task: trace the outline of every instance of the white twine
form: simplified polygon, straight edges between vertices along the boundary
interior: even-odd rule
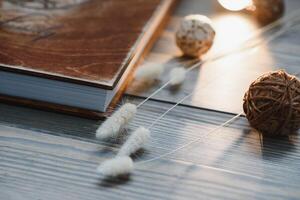
[[[294,22],[298,22],[295,18],[295,15],[298,14],[299,9],[283,19],[288,20],[294,19],[293,22],[288,22],[284,28],[277,32],[272,35],[268,38],[259,43],[244,47],[235,49],[230,52],[225,53],[214,57],[210,60],[205,61],[201,61],[191,66],[187,71],[187,73],[203,64],[204,62],[214,61],[229,55],[241,50],[248,50],[262,43],[268,43],[275,39],[284,33],[293,26]],[[200,141],[202,139],[204,139],[213,133],[223,128],[234,121],[241,116],[244,112],[241,112],[222,124],[207,133],[204,137],[202,136],[179,147],[166,153],[154,158],[143,161],[136,162],[136,164],[140,165],[148,163],[153,161],[158,160],[174,153],[182,149]],[[153,128],[157,123],[171,111],[176,107],[182,103],[188,98],[198,91],[194,91],[187,95],[180,100],[170,108],[152,122],[148,128],[149,129]],[[250,41],[254,36],[264,33],[270,30],[285,20],[281,19],[261,29],[251,36],[246,42]],[[172,81],[170,80],[166,82],[166,83],[138,105],[137,107],[141,106],[165,87]],[[300,73],[299,71],[295,76],[298,76]]]
[[[203,136],[198,138],[183,145],[177,148],[159,156],[154,158],[143,161],[136,162],[137,165],[143,164],[157,160],[158,160],[174,153],[186,147],[198,142],[202,139],[204,139],[206,138],[213,133],[221,129],[237,119],[238,118],[244,113],[242,112],[241,112],[222,124],[214,129],[210,131],[203,137]]]

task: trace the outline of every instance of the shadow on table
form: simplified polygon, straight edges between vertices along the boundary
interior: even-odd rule
[[[83,118],[68,115],[52,112],[45,111],[19,106],[3,104],[1,102],[0,107],[0,123],[8,126],[20,128],[28,130],[36,131],[56,135],[70,137],[79,137],[84,140],[84,139],[91,140],[95,138],[95,132],[101,122],[99,121]]]
[[[107,177],[99,180],[99,183],[97,184],[99,187],[112,188],[117,187],[121,185],[123,185],[127,183],[131,180],[130,177],[130,175],[122,175],[124,176],[114,177]]]
[[[264,136],[263,138],[262,136],[262,155],[263,159],[268,160],[274,160],[282,158],[288,154],[296,150],[296,145],[294,142],[297,138],[297,136],[288,136],[272,137],[268,137]]]

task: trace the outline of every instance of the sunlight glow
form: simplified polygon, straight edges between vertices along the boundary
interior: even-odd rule
[[[215,51],[215,53],[226,50],[234,49],[239,46],[250,37],[257,28],[257,26],[256,22],[252,20],[252,18],[247,15],[243,15],[238,13],[225,13],[212,18],[213,23],[213,27],[215,28],[217,34],[216,35],[213,47],[210,51],[209,54],[214,53]]]
[[[220,59],[214,62],[209,62],[203,65],[199,70],[198,78],[194,90],[199,92],[192,96],[192,103],[195,105],[205,105],[206,107],[218,110],[228,110],[228,108],[235,108],[234,105],[242,105],[243,96],[252,81],[261,74],[273,69],[274,65],[274,61],[266,44],[261,44],[255,48],[251,48],[246,51],[241,51],[234,53],[229,56]],[[229,52],[244,45],[247,40],[252,37],[251,41],[260,41],[262,36],[258,35],[252,39],[254,32],[259,29],[259,25],[248,15],[240,13],[224,13],[211,18],[217,34],[211,50],[205,56],[205,58],[213,57],[223,52]],[[235,113],[239,113],[243,110],[241,106],[236,108]]]
[[[221,5],[225,8],[232,11],[237,11],[242,10],[252,5],[252,0],[218,0]]]

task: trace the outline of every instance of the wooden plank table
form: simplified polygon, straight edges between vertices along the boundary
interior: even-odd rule
[[[179,105],[169,113],[157,124],[151,129],[152,139],[143,150],[133,157],[136,162],[154,158],[194,140],[200,138],[198,142],[166,157],[144,164],[137,164],[135,170],[129,178],[117,179],[103,179],[96,174],[95,170],[99,163],[115,155],[125,138],[106,141],[95,140],[95,131],[102,121],[97,121],[22,107],[0,104],[0,200],[19,200],[80,199],[84,200],[93,199],[236,199],[300,199],[300,139],[296,136],[289,138],[264,138],[260,141],[259,134],[251,128],[244,117],[240,117],[229,125],[211,133],[216,128],[234,116],[226,107],[217,109],[229,112],[199,108],[199,104],[191,102]],[[140,108],[136,117],[126,131],[130,131],[139,126],[149,126],[155,119],[172,106],[175,101],[166,88],[162,95],[149,101]],[[277,58],[282,56],[292,71],[297,71],[298,65],[297,56],[300,49],[298,45],[300,41],[296,39],[297,33],[291,32],[288,38],[292,38],[294,46],[283,42],[272,45],[285,48],[277,49]],[[178,18],[178,14],[185,15],[187,11],[195,13],[201,11],[208,15],[211,8],[207,1],[188,0],[180,3],[171,21]],[[137,104],[143,100],[143,95],[124,95],[122,103],[127,101]],[[300,7],[300,2],[296,0],[287,1],[288,9]],[[189,90],[180,90],[178,96],[186,94]],[[157,54],[155,47],[149,55]],[[191,6],[200,3],[203,7]],[[291,50],[283,53],[282,50]],[[284,47],[286,44],[291,48]]]

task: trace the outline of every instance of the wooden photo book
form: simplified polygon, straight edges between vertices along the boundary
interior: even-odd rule
[[[101,116],[112,102],[121,94],[130,78],[131,73],[136,63],[150,45],[169,12],[174,5],[175,0],[48,0],[0,0],[0,100],[15,103],[87,116]]]

